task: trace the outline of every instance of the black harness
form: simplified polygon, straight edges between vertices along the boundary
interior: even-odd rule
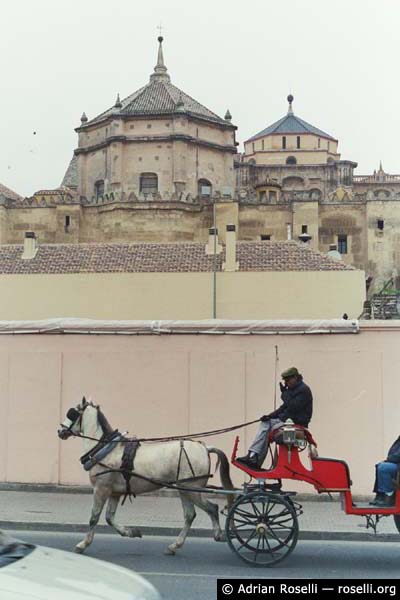
[[[89,471],[112,451],[123,437],[121,433],[116,429],[113,433],[104,433],[101,439],[96,446],[82,456],[81,455],[80,461],[85,470]]]
[[[179,481],[180,471],[182,459],[183,454],[185,456],[193,477],[196,477],[193,468],[186,450],[184,446],[184,440],[180,439],[180,452],[179,456],[177,469],[176,480]]]
[[[130,486],[130,482],[134,469],[134,460],[138,449],[141,443],[135,438],[122,438],[127,441],[124,445],[124,450],[121,462],[121,471],[125,481],[126,488],[126,492],[121,504],[123,506],[128,496],[131,502],[131,496],[136,497]]]

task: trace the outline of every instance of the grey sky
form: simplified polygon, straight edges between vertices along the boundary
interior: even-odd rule
[[[112,105],[118,91],[123,98],[146,83],[156,61],[158,26],[160,20],[163,26],[165,60],[173,83],[223,117],[228,107],[238,128],[237,138],[240,143],[285,114],[287,108],[286,97],[290,90],[295,96],[294,109],[296,114],[339,139],[341,157],[359,162],[357,173],[368,173],[378,166],[380,158],[387,172],[400,172],[399,139],[400,130],[399,91],[399,43],[400,3],[396,0],[254,0],[247,2],[232,0],[203,0],[199,2],[171,0],[120,0],[114,3],[107,0],[4,0],[1,4],[0,68],[2,85],[0,101],[2,120],[0,155],[0,182],[23,195],[30,195],[39,189],[57,187],[60,183],[77,141],[74,127],[78,126],[83,109],[90,119]]]

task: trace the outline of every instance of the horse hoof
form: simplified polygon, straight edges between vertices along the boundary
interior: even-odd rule
[[[164,551],[164,555],[169,555],[171,556],[176,554],[175,550],[170,547],[169,547]]]
[[[214,538],[216,542],[225,542],[227,541],[225,533],[221,532],[221,533],[216,535]]]
[[[142,534],[140,530],[136,528],[132,527],[127,527],[126,530],[126,536],[129,537],[133,538],[136,537],[142,538]]]
[[[85,547],[82,547],[78,545],[76,547],[75,545],[74,551],[75,553],[79,553],[80,554],[84,552],[85,551]]]

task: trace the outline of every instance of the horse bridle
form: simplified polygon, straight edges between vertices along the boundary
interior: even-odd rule
[[[78,437],[84,437],[90,439],[94,439],[94,441],[103,442],[105,438],[116,431],[108,430],[106,425],[104,416],[101,412],[98,406],[94,406],[97,411],[98,418],[103,434],[100,440],[92,438],[88,436],[84,436],[80,433],[74,433],[72,430],[76,423],[78,423],[80,431],[82,428],[82,422],[83,414],[85,410],[91,403],[86,403],[79,411],[78,408],[70,408],[66,414],[66,416],[71,422],[69,427],[62,423],[60,424],[63,431],[68,431],[72,435]]]
[[[81,412],[75,408],[70,408],[66,414],[67,418],[71,421],[70,425],[67,427],[65,424],[61,423],[61,426],[63,429],[72,433],[72,429],[76,422],[79,420],[79,427],[81,430],[82,423],[83,413],[86,408],[86,405]]]

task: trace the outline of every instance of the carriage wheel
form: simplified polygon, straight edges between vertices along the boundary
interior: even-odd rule
[[[395,524],[400,534],[400,514],[395,514],[394,517]]]
[[[295,509],[291,501],[282,495],[259,492],[254,492],[240,497],[231,508],[226,519],[226,537],[231,550],[245,562],[254,566],[265,567],[274,565],[289,555],[295,547],[298,539],[298,521]]]

